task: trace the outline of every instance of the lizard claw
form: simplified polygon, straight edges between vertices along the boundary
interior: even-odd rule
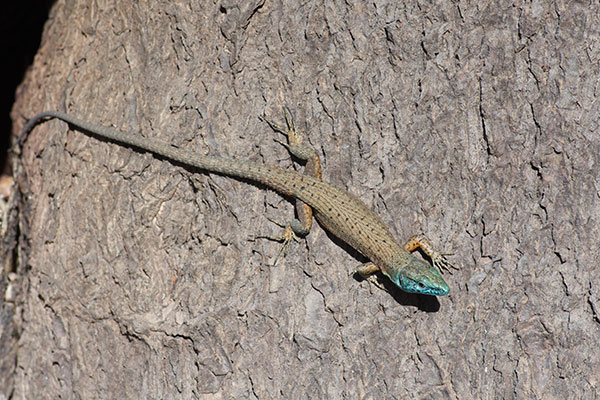
[[[289,246],[292,240],[298,242],[300,241],[290,226],[287,226],[284,232],[281,236],[280,239],[283,243],[274,261],[274,266],[275,266],[281,254],[285,257],[289,248]]]
[[[452,274],[452,270],[458,270],[459,268],[455,266],[451,263],[445,258],[445,255],[451,255],[448,253],[440,253],[432,257],[432,262],[434,266],[440,270],[440,272],[446,271],[451,274]]]
[[[293,131],[296,131],[296,129],[293,117],[291,112],[287,106],[283,107],[284,118],[285,118],[288,129],[289,132],[289,130]]]
[[[283,109],[284,117],[286,122],[287,128],[284,127],[270,120],[264,116],[259,116],[259,119],[265,122],[274,130],[287,135],[291,131],[296,131],[295,124],[291,112],[288,107],[284,106]]]
[[[365,279],[368,283],[369,281],[369,286],[371,289],[371,284],[386,292],[390,293],[390,291],[381,284],[378,279],[376,275],[372,275],[365,277]],[[371,293],[373,292],[371,291],[370,291]]]
[[[281,144],[283,146],[287,149],[288,149],[289,152],[290,148],[289,144],[276,138],[272,139],[277,143]]]
[[[286,132],[285,128],[276,123],[275,122],[268,119],[264,116],[259,116],[259,119],[267,123],[273,130],[281,133],[286,134],[287,130]]]
[[[277,263],[277,262],[281,255],[286,256],[291,242],[293,241],[300,242],[300,240],[295,233],[291,227],[292,226],[287,225],[283,234],[276,236],[270,235],[256,236],[252,239],[265,239],[273,241],[281,242],[282,244],[277,254],[273,263],[274,267]],[[275,221],[268,219],[272,222],[280,226],[285,226]]]

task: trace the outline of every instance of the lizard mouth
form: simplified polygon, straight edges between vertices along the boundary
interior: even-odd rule
[[[415,293],[428,295],[439,296],[444,296],[448,294],[449,290],[448,286],[434,285],[429,285],[419,282],[404,280],[403,285],[403,290],[410,293]]]

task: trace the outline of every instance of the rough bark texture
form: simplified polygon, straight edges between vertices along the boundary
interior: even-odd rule
[[[282,104],[288,104],[324,161],[324,179],[355,193],[378,212],[401,241],[422,230],[462,268],[448,278],[451,294],[438,299],[382,291],[347,275],[363,260],[315,226],[306,241],[292,245],[288,255],[272,267],[280,245],[251,236],[280,233],[268,219],[283,221],[291,217],[292,204],[276,194],[248,183],[194,171],[128,148],[93,139],[55,120],[36,127],[15,167],[19,200],[19,246],[14,307],[3,307],[3,334],[14,338],[2,353],[2,395],[17,398],[484,398],[596,398],[600,379],[600,254],[600,131],[600,17],[597,2],[529,1],[282,2],[278,1],[64,1],[54,4],[37,58],[19,91],[13,114],[16,134],[27,118],[45,109],[59,109],[88,120],[161,139],[199,152],[292,166],[288,154],[258,115],[280,120]]]

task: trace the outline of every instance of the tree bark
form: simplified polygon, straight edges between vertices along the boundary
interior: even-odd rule
[[[57,109],[89,121],[158,139],[198,152],[297,168],[260,115],[281,122],[281,107],[287,104],[324,162],[324,179],[359,196],[387,222],[400,242],[422,231],[462,269],[446,278],[451,288],[450,296],[438,298],[383,291],[349,275],[364,259],[315,225],[306,240],[297,243],[273,266],[280,244],[252,237],[281,233],[269,219],[283,222],[292,217],[292,203],[260,186],[187,168],[136,150],[92,138],[58,120],[36,125],[14,166],[16,187],[1,254],[13,254],[18,233],[15,275],[2,277],[1,288],[16,293],[3,306],[1,338],[7,338],[0,359],[1,397],[42,398],[595,398],[600,379],[599,268],[600,206],[599,171],[600,16],[598,2],[340,2],[68,1],[58,0],[52,10],[37,57],[20,88],[12,114],[16,135],[27,119],[42,110]]]

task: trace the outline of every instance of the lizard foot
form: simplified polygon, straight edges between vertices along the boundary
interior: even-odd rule
[[[370,287],[371,289],[371,284],[386,292],[390,293],[388,289],[383,286],[384,285],[380,283],[376,275],[371,275],[365,278],[365,280],[370,283]]]
[[[435,252],[429,257],[431,257],[433,265],[440,270],[440,272],[446,271],[452,275],[453,270],[459,270],[459,268],[455,266],[451,263],[444,257],[447,255],[452,255],[452,253],[439,253]]]
[[[316,151],[310,146],[302,142],[302,134],[297,131],[293,118],[290,111],[286,106],[283,110],[286,123],[286,128],[264,117],[260,117],[260,119],[267,123],[273,130],[284,134],[287,136],[288,144],[278,139],[273,140],[284,146],[289,152],[300,160],[307,161],[314,157],[318,157]],[[320,161],[315,161],[319,164],[318,171],[318,176],[320,179]]]
[[[273,130],[287,135],[291,132],[296,132],[295,124],[290,111],[287,107],[283,107],[284,117],[285,118],[287,127],[284,127],[270,120],[263,116],[259,116],[260,119],[268,124]]]
[[[357,273],[367,281],[371,285],[372,284],[381,289],[389,293],[389,290],[384,287],[379,281],[375,274],[380,271],[380,268],[370,261],[366,263],[362,264],[357,267],[355,272],[351,273],[352,274]]]
[[[441,272],[446,271],[452,274],[452,269],[459,269],[449,262],[445,257],[447,255],[452,255],[452,253],[442,253],[435,250],[430,240],[423,234],[418,234],[411,237],[404,246],[405,250],[411,252],[419,248],[431,259],[433,265]]]
[[[288,255],[287,254],[291,241],[300,242],[300,240],[290,225],[287,225],[282,235],[275,236],[273,235],[258,236],[254,236],[254,239],[265,239],[273,241],[281,242],[282,244],[277,254],[273,263],[274,267],[282,254],[283,256]],[[269,220],[278,225],[283,226],[275,221]]]

